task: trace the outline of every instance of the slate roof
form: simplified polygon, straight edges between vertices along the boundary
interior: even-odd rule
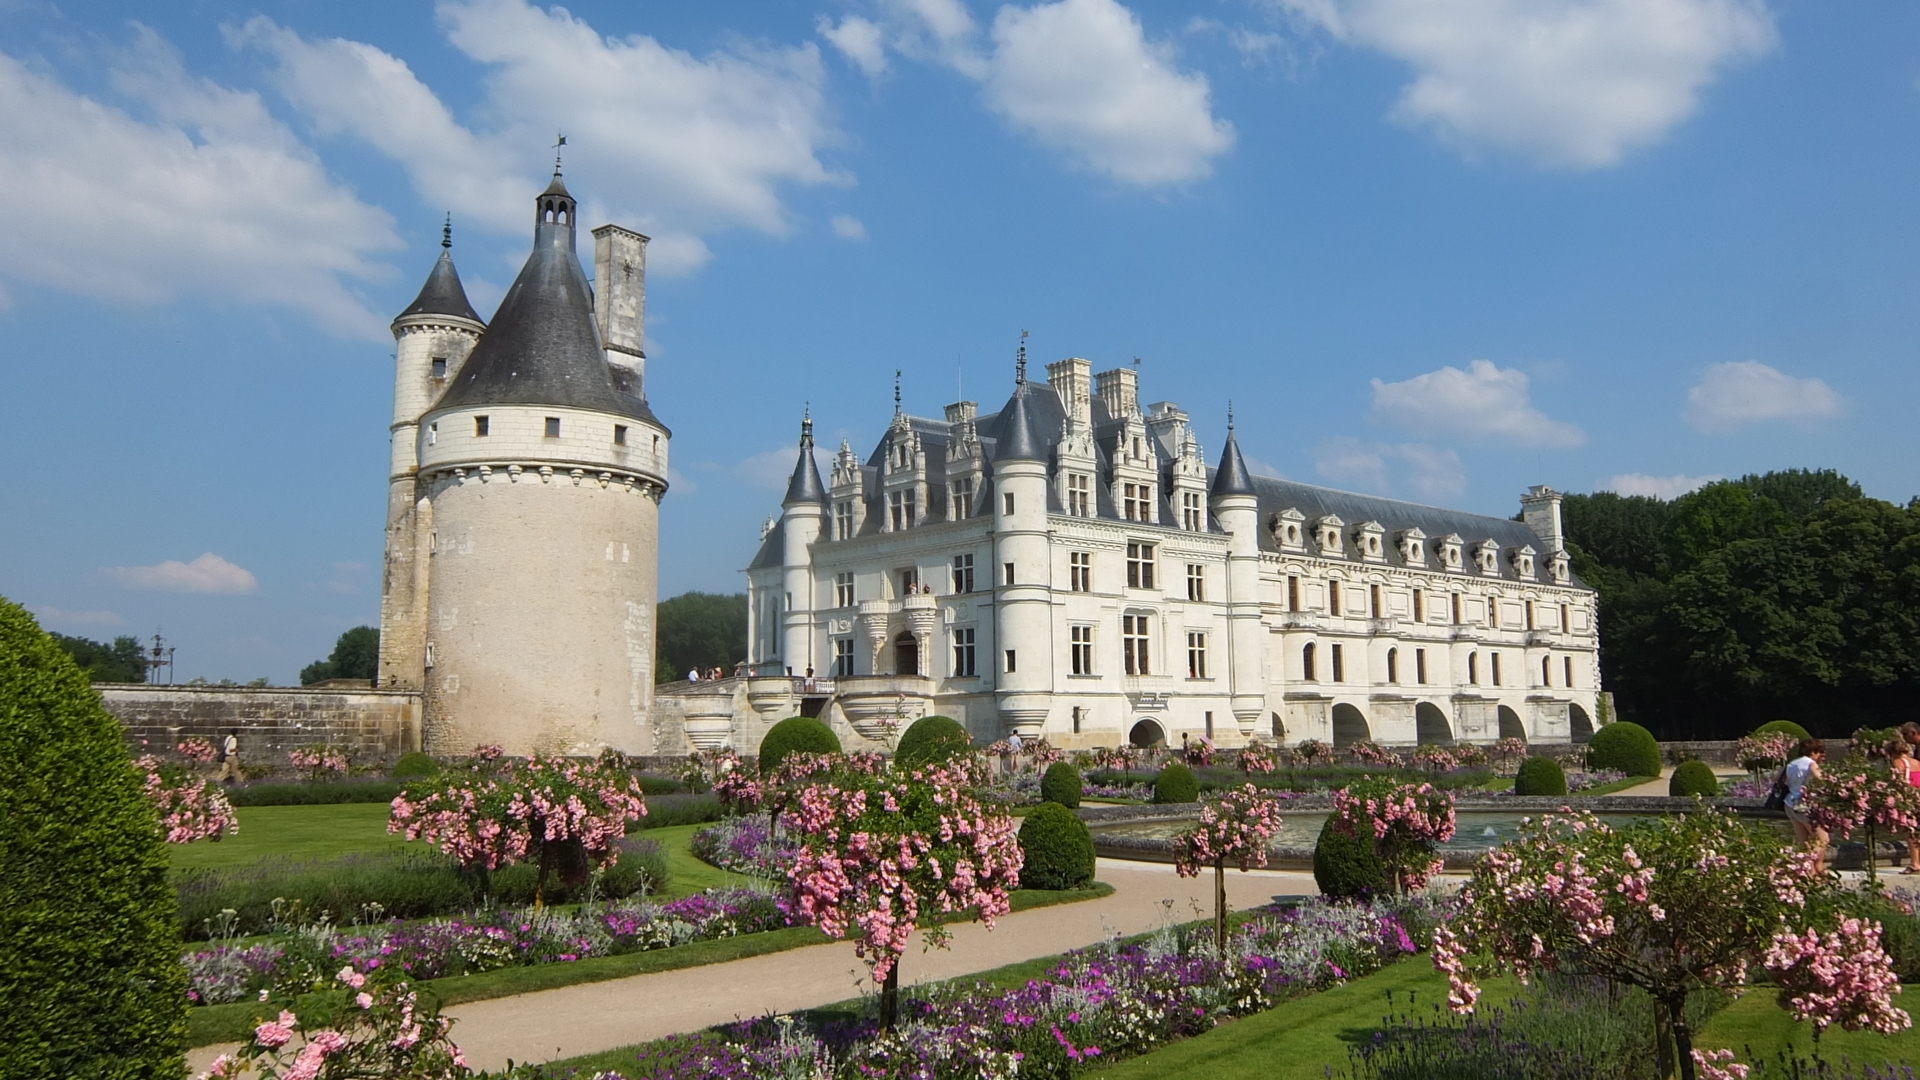
[[[1255,494],[1251,476],[1237,443],[1237,439],[1230,428],[1219,466],[1214,472],[1209,492],[1214,496]]]
[[[444,248],[416,299],[397,318],[421,315],[442,315],[462,317],[484,324],[469,302],[449,252]]]
[[[803,502],[824,504],[828,497],[819,473],[813,450],[812,421],[804,419],[798,457],[783,504]]]

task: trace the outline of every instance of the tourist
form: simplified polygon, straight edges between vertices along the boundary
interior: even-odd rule
[[[690,668],[687,677],[688,681],[693,682],[701,681],[701,674],[698,668]]]
[[[220,756],[221,766],[218,780],[229,785],[239,782],[241,778],[240,767],[238,729],[232,729],[222,743]]]
[[[808,666],[806,670],[804,686],[804,692],[811,694],[817,692],[817,686],[814,667]]]
[[[1906,722],[1899,730],[1901,741],[1891,764],[1897,776],[1903,774],[1908,783],[1920,787],[1920,758],[1916,758],[1916,748],[1920,748],[1920,723]],[[1909,865],[1902,871],[1903,875],[1920,875],[1920,835],[1912,835],[1907,838]]]
[[[1785,766],[1783,773],[1788,789],[1785,805],[1787,814],[1794,827],[1795,842],[1810,846],[1816,856],[1814,871],[1818,874],[1826,873],[1826,853],[1829,837],[1827,830],[1815,826],[1800,807],[1806,784],[1811,778],[1821,775],[1819,766],[1825,757],[1824,743],[1815,737],[1800,740],[1797,756]]]

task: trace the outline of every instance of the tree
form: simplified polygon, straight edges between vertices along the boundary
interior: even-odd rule
[[[92,682],[140,683],[145,681],[147,669],[143,650],[136,638],[124,635],[115,638],[111,645],[80,637],[49,633],[52,640],[71,656]]]
[[[1183,877],[1196,877],[1204,867],[1212,867],[1215,878],[1215,939],[1220,955],[1225,956],[1227,941],[1227,908],[1224,872],[1229,861],[1243,872],[1267,865],[1267,842],[1281,826],[1280,799],[1250,783],[1206,801],[1195,824],[1175,839],[1176,873]]]
[[[1421,889],[1441,867],[1434,855],[1438,845],[1453,837],[1457,823],[1453,796],[1429,783],[1409,784],[1386,778],[1367,777],[1334,793],[1332,821],[1342,833],[1370,841],[1397,894]]]
[[[692,591],[662,602],[658,605],[656,623],[658,654],[655,677],[660,683],[683,678],[688,670],[719,667],[728,672],[746,656],[747,634],[747,599],[745,593],[719,594]]]
[[[379,630],[371,626],[358,626],[341,634],[328,658],[308,665],[300,672],[300,684],[309,685],[331,679],[375,680],[378,676]]]

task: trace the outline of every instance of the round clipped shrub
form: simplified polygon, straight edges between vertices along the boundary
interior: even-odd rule
[[[758,765],[763,774],[770,773],[790,754],[795,752],[824,753],[840,753],[842,748],[837,736],[825,724],[814,718],[794,716],[774,724],[762,741],[758,753]]]
[[[1658,777],[1661,771],[1661,754],[1657,739],[1645,728],[1632,722],[1618,721],[1602,728],[1594,734],[1588,745],[1587,764],[1590,769],[1611,769],[1633,776]]]
[[[1719,782],[1713,771],[1704,761],[1688,760],[1677,766],[1670,777],[1669,792],[1670,796],[1703,796],[1710,797],[1719,795]]]
[[[1349,835],[1336,827],[1337,818],[1329,815],[1315,845],[1313,866],[1316,883],[1323,894],[1335,899],[1364,899],[1391,891],[1386,868],[1377,853],[1371,836]]]
[[[1186,765],[1176,761],[1170,763],[1163,768],[1154,781],[1154,804],[1194,803],[1199,798],[1199,785],[1196,777]]]
[[[168,853],[120,724],[104,710],[87,677],[20,606],[0,599],[0,821],[6,822],[0,853],[0,999],[14,1004],[0,1030],[0,1072],[19,1077],[81,1076],[117,1080],[185,1075],[187,989]]]
[[[1754,731],[1753,735],[1761,735],[1775,733],[1785,733],[1796,739],[1805,739],[1811,737],[1809,732],[1802,726],[1792,720],[1784,719],[1778,719],[1763,724]]]
[[[1085,887],[1092,882],[1095,864],[1093,841],[1088,827],[1065,806],[1050,802],[1042,804],[1026,815],[1017,836],[1025,859],[1019,881],[1023,888],[1059,890]]]
[[[402,755],[396,762],[389,775],[397,779],[420,778],[438,775],[442,770],[441,762],[429,755],[418,750]]]
[[[1525,759],[1520,766],[1515,779],[1514,794],[1518,796],[1563,796],[1569,793],[1564,771],[1558,761],[1551,757],[1537,756]]]
[[[1041,797],[1044,802],[1074,808],[1079,807],[1083,788],[1081,775],[1074,766],[1061,760],[1049,766],[1042,778],[1040,788]]]
[[[895,765],[907,769],[942,763],[971,752],[971,740],[967,730],[954,719],[939,715],[929,715],[918,720],[908,727],[899,740],[894,757]]]

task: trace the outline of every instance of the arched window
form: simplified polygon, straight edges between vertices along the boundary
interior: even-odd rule
[[[1305,644],[1302,651],[1303,677],[1304,681],[1316,681],[1317,677],[1316,670],[1316,645],[1312,642]]]
[[[1477,652],[1469,653],[1467,669],[1469,683],[1477,686],[1478,682]]]
[[[1387,682],[1398,684],[1397,657],[1397,648],[1390,648],[1386,655]]]
[[[1551,678],[1552,673],[1550,656],[1544,656],[1541,661],[1542,665],[1541,673],[1542,681],[1542,685],[1550,687],[1552,685]]]

